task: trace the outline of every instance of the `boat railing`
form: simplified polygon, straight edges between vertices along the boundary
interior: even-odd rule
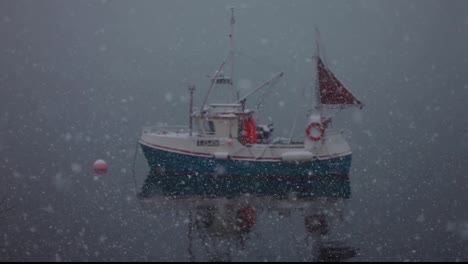
[[[273,145],[290,146],[294,147],[295,146],[299,145],[303,145],[306,136],[304,135],[294,139],[290,138],[279,137],[273,138],[273,139],[270,144]],[[341,129],[327,129],[325,133],[325,137],[335,136],[343,133],[344,131]]]
[[[334,135],[341,134],[344,132],[343,129],[327,129],[325,135],[328,136]]]
[[[153,126],[143,127],[142,133],[145,134],[177,134],[188,133],[190,129],[186,126],[173,126],[161,125],[159,126]]]

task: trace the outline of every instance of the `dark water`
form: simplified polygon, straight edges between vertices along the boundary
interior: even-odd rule
[[[352,194],[350,198],[331,197],[311,198],[298,198],[293,194],[281,197],[268,195],[235,195],[212,197],[168,195],[153,185],[153,193],[142,200],[138,194],[145,190],[146,169],[144,157],[139,153],[136,164],[137,191],[135,190],[131,170],[131,154],[117,154],[109,163],[110,169],[107,175],[95,177],[90,168],[92,161],[87,155],[72,158],[88,161],[88,168],[76,169],[78,165],[58,164],[53,168],[28,166],[26,170],[19,169],[8,178],[3,188],[8,190],[8,202],[13,208],[2,216],[2,260],[87,261],[130,260],[206,261],[223,260],[291,261],[344,260],[356,261],[363,260],[446,260],[451,261],[466,260],[466,223],[460,220],[464,213],[459,202],[446,203],[438,201],[427,207],[427,197],[405,196],[408,187],[388,189],[380,194],[370,189],[364,190],[361,186],[378,185],[378,182],[362,183],[376,177],[366,174],[351,173]],[[240,215],[243,210],[249,212],[251,218]],[[354,167],[360,164],[356,160]]]
[[[467,1],[239,1],[60,1],[0,0],[0,199],[6,198],[0,209],[12,209],[0,214],[0,261],[46,261],[227,260],[296,260],[327,259],[325,251],[335,250],[352,261],[468,261],[468,118],[468,80],[466,74],[468,51]],[[308,58],[315,51],[313,26],[321,28],[328,63],[335,73],[366,106],[361,110],[342,111],[336,118],[333,125],[343,129],[353,151],[349,199],[324,201],[269,197],[178,198],[155,196],[143,201],[138,199],[149,170],[141,153],[137,157],[134,182],[132,170],[136,141],[143,126],[164,122],[176,125],[187,123],[187,83],[197,84],[196,101],[198,105],[208,82],[205,76],[212,73],[227,51],[228,6],[238,6],[237,20],[238,49],[285,70],[286,78],[265,101],[265,115],[274,118],[276,135],[289,136],[303,87],[310,87],[312,67]],[[237,72],[238,77],[252,86],[268,78],[278,70],[245,64]],[[327,215],[329,234],[321,236],[307,231],[306,218],[317,213]],[[254,208],[255,222],[250,229],[237,225],[238,210]],[[96,159],[105,159],[110,166],[107,175],[95,177],[91,167]],[[208,240],[209,248],[202,247],[202,239]],[[303,133],[304,127],[298,126],[296,134]],[[188,229],[193,242],[191,250]]]
[[[345,199],[330,198],[312,199],[289,197],[256,196],[249,193],[249,195],[210,197],[189,196],[179,197],[155,196],[142,202],[144,210],[151,215],[169,214],[174,218],[175,226],[181,231],[185,230],[185,238],[182,231],[174,246],[187,249],[184,255],[191,261],[246,261],[250,260],[259,261],[336,261],[349,259],[357,255],[357,250],[349,245],[350,234],[343,228],[344,212],[346,205]]]
[[[237,188],[237,193],[219,186],[206,186],[206,188],[220,188],[218,192],[207,195],[198,185],[198,194],[195,194],[187,179],[180,179],[185,183],[185,187],[180,184],[178,189],[168,186],[161,180],[172,175],[162,175],[158,173],[150,173],[140,193],[142,210],[151,216],[169,215],[173,218],[170,222],[177,228],[180,235],[179,240],[174,242],[173,246],[187,250],[184,255],[191,261],[326,261],[348,259],[357,255],[357,250],[348,245],[350,236],[343,227],[344,217],[348,195],[347,186],[342,187],[342,193],[336,193],[337,187],[324,190],[318,196],[314,187],[297,193],[295,188],[276,194],[267,194],[263,191],[255,192],[249,187]],[[258,181],[251,181],[251,184],[260,184],[263,179]]]
[[[12,208],[4,217],[3,254],[4,260],[48,260],[52,261],[133,260],[206,261],[334,261],[350,259],[359,254],[348,225],[349,186],[341,187],[342,193],[336,193],[337,187],[331,188],[328,196],[325,190],[318,196],[305,190],[300,193],[292,192],[273,195],[240,192],[223,195],[219,191],[214,195],[185,195],[183,187],[178,193],[157,182],[162,175],[153,172],[144,177],[137,177],[144,180],[135,191],[131,173],[111,169],[107,175],[98,176],[78,170],[74,163],[71,175],[63,174],[52,175],[48,184],[41,186],[39,178],[21,175],[17,172],[10,184],[23,190],[11,188],[19,193],[29,193],[19,199],[10,198],[8,203]],[[137,171],[145,170],[143,156],[137,157]],[[36,187],[27,191],[32,184]],[[347,186],[350,181],[342,181]]]

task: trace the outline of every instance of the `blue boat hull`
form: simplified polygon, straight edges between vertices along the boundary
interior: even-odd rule
[[[213,196],[232,195],[250,193],[259,195],[276,195],[281,196],[293,193],[300,197],[332,197],[349,198],[351,192],[350,189],[349,172],[351,164],[351,155],[330,159],[295,163],[278,161],[277,162],[226,160],[186,155],[155,149],[142,144],[142,148],[151,170],[142,189],[141,195],[148,196],[156,192],[162,192],[166,195],[209,195]]]

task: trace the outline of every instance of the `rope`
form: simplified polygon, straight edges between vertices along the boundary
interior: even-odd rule
[[[255,109],[258,110],[263,106],[263,103],[267,97],[273,93],[272,89],[269,89],[274,86],[278,83],[280,79],[279,78],[271,81],[263,90],[261,94],[257,100],[255,104]]]
[[[300,107],[298,107],[298,110],[297,108],[296,113],[293,124],[290,135],[289,140],[289,144],[291,144],[293,135],[294,132],[297,124],[298,114],[299,116],[299,111]]]
[[[265,87],[263,87],[261,93],[259,93],[258,98],[255,103],[254,105],[254,109],[258,111],[262,108],[264,103],[265,99],[273,93],[271,87],[276,86],[282,77],[283,79],[284,77],[285,76],[281,76],[281,78],[274,79],[272,79],[270,83]],[[235,55],[243,57],[248,59],[254,63],[255,64],[264,66],[276,71],[280,71],[281,73],[281,69],[282,68],[277,65],[263,61],[257,59],[241,51],[238,50],[234,52]]]
[[[135,173],[135,168],[136,162],[138,151],[139,144],[138,139],[136,143],[136,144],[134,157],[132,165],[132,172],[134,183],[135,193],[137,196],[137,185]]]
[[[254,159],[257,160],[263,156],[268,148],[271,146],[269,144],[265,146],[262,151],[260,155],[258,156],[252,155],[256,158]]]

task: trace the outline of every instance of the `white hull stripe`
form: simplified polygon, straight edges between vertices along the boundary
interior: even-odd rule
[[[179,149],[153,144],[140,140],[140,143],[146,146],[154,148],[160,150],[168,151],[173,153],[182,154],[187,154],[192,156],[203,157],[208,157],[212,158],[214,154],[185,150]],[[279,157],[263,158],[257,158],[242,156],[232,156],[233,161],[234,160],[259,161],[281,161],[283,160]],[[340,153],[333,155],[323,155],[316,157],[320,160],[331,158],[336,158],[349,155],[352,153],[350,152],[342,152],[344,153]]]

